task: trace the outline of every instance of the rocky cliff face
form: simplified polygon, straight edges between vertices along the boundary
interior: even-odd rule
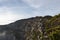
[[[46,25],[50,26],[48,25],[48,21],[50,21],[50,19],[54,18],[51,16],[46,16],[44,17],[34,17],[32,18],[19,20],[13,23],[6,25],[0,25],[0,40],[49,40],[49,38],[46,31],[47,27]]]

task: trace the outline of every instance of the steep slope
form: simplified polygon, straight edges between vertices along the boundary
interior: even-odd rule
[[[26,19],[22,19],[17,21],[13,23],[7,24],[9,25],[0,25],[0,40],[58,40],[60,39],[60,14],[53,17],[51,16],[47,16],[41,17],[42,16],[38,17],[34,17]],[[58,35],[59,35],[59,36],[58,37]],[[8,38],[7,39],[7,37],[8,37]],[[55,39],[55,38],[56,38],[57,39]]]
[[[60,40],[60,14],[58,15],[57,15],[50,19],[49,22],[48,22],[46,27],[47,33],[51,40]]]

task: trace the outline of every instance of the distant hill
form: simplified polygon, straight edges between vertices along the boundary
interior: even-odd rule
[[[45,17],[40,16],[39,18],[39,16],[26,19],[22,19],[15,22],[11,23],[7,25],[0,25],[0,40],[60,40],[60,13],[59,15],[51,16],[47,15],[49,16],[43,16]]]

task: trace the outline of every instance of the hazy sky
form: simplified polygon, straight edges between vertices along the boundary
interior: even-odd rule
[[[10,23],[19,19],[27,18],[37,16],[52,15],[55,15],[59,13],[60,13],[60,0],[0,0],[0,25],[2,25]]]

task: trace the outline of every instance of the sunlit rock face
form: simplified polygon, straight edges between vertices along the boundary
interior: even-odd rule
[[[47,18],[53,18],[49,16],[50,17],[44,17],[46,18],[42,17],[34,17],[32,18],[19,20],[13,23],[6,25],[1,25],[0,28],[0,40],[42,40],[42,36],[41,38],[42,35],[41,34],[45,32],[44,30],[45,30],[44,22],[47,20],[49,19]],[[44,35],[45,34],[43,34],[43,35]]]

